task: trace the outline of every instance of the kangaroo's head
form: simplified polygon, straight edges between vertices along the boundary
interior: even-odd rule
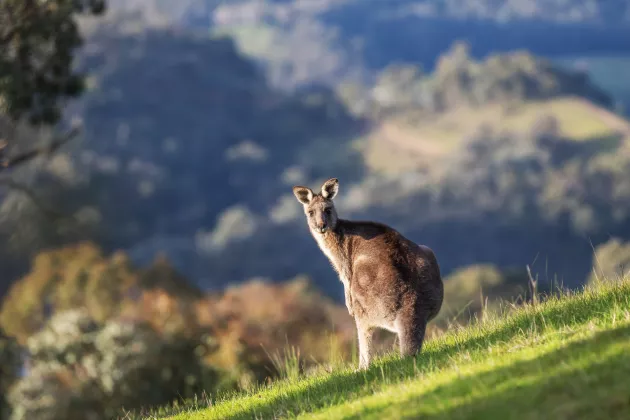
[[[335,229],[338,219],[334,204],[332,200],[337,195],[339,187],[338,179],[332,177],[322,185],[320,193],[316,194],[308,187],[300,186],[293,187],[293,192],[300,203],[302,203],[309,227],[313,232],[322,234]]]

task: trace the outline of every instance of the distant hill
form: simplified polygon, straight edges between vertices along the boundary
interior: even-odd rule
[[[374,73],[396,60],[419,63],[430,69],[439,55],[456,39],[468,39],[473,46],[473,54],[478,58],[494,51],[507,51],[524,48],[540,55],[630,52],[630,4],[629,0],[581,1],[541,0],[522,2],[485,0],[481,1],[407,0],[398,1],[352,0],[297,1],[293,0],[186,0],[175,2],[155,0],[109,0],[113,10],[140,9],[151,20],[164,19],[186,28],[233,36],[241,50],[264,65],[274,86],[290,88],[316,82],[336,83],[342,80],[361,78],[369,79]]]
[[[615,112],[618,102],[595,84],[585,71],[563,67],[525,52],[492,55],[480,62],[471,58],[467,44],[457,43],[440,57],[436,70],[431,73],[424,73],[416,66],[405,64],[392,64],[378,74],[375,84],[366,88],[354,85],[341,85],[339,90],[351,109],[378,121],[377,127],[362,145],[368,166],[376,170],[400,172],[440,165],[447,155],[456,153],[466,146],[466,140],[483,128],[516,134],[528,132],[545,119],[553,121],[556,130],[569,140],[590,141],[615,137],[625,141],[630,133],[630,123]],[[625,96],[622,90],[617,98]]]

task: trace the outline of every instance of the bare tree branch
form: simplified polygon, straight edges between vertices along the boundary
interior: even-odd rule
[[[11,169],[30,161],[42,155],[50,155],[54,153],[62,146],[74,138],[80,131],[80,126],[74,126],[70,131],[61,137],[55,139],[48,145],[24,152],[12,157],[7,157],[3,156],[3,153],[6,148],[7,144],[6,140],[0,141],[0,173],[4,170]]]
[[[73,127],[65,134],[52,140],[49,144],[21,153],[16,156],[10,157],[3,155],[9,144],[7,140],[0,139],[0,175],[6,170],[12,169],[43,155],[49,156],[56,152],[59,148],[73,139],[80,131],[80,124],[73,124]],[[47,217],[53,220],[58,220],[75,221],[74,217],[66,215],[45,205],[40,199],[35,191],[27,185],[21,183],[16,181],[9,176],[4,177],[0,177],[0,185],[3,185],[12,190],[17,191],[23,194]]]

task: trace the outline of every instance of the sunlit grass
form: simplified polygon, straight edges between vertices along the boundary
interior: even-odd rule
[[[380,358],[368,371],[354,372],[354,365],[295,379],[287,379],[243,393],[182,407],[181,412],[172,419],[241,419],[264,418],[409,418],[428,417],[451,418],[622,418],[630,415],[630,332],[630,280],[614,282],[603,282],[588,287],[581,293],[550,297],[537,305],[530,304],[514,309],[506,308],[466,327],[456,328],[426,343],[422,353],[415,358],[400,359],[394,354]]]

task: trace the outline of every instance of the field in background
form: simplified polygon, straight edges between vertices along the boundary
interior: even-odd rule
[[[464,146],[467,138],[485,125],[498,132],[525,133],[532,129],[538,119],[544,116],[552,116],[557,120],[561,134],[568,139],[579,141],[593,140],[602,142],[609,138],[619,138],[630,139],[630,124],[622,118],[585,100],[575,97],[566,97],[540,102],[527,102],[507,106],[503,104],[489,105],[478,108],[461,108],[437,115],[419,112],[407,114],[386,120],[380,126],[367,140],[364,146],[364,153],[367,164],[371,169],[392,173],[419,168],[427,168],[451,154],[456,153]]]
[[[458,151],[466,139],[482,125],[486,125],[498,131],[503,130],[518,134],[528,131],[540,116],[553,116],[558,120],[562,134],[568,138],[577,140],[610,138],[620,134],[629,139],[630,124],[614,112],[630,117],[630,56],[592,56],[569,56],[551,59],[556,63],[569,68],[575,68],[587,71],[593,83],[612,95],[617,104],[615,112],[607,111],[580,98],[568,97],[541,102],[529,102],[507,107],[500,104],[471,109],[463,108],[452,110],[437,117],[433,114],[412,111],[402,116],[386,119],[361,145],[368,167],[383,173],[394,174],[417,169],[429,169],[432,163],[439,163],[441,158]]]

